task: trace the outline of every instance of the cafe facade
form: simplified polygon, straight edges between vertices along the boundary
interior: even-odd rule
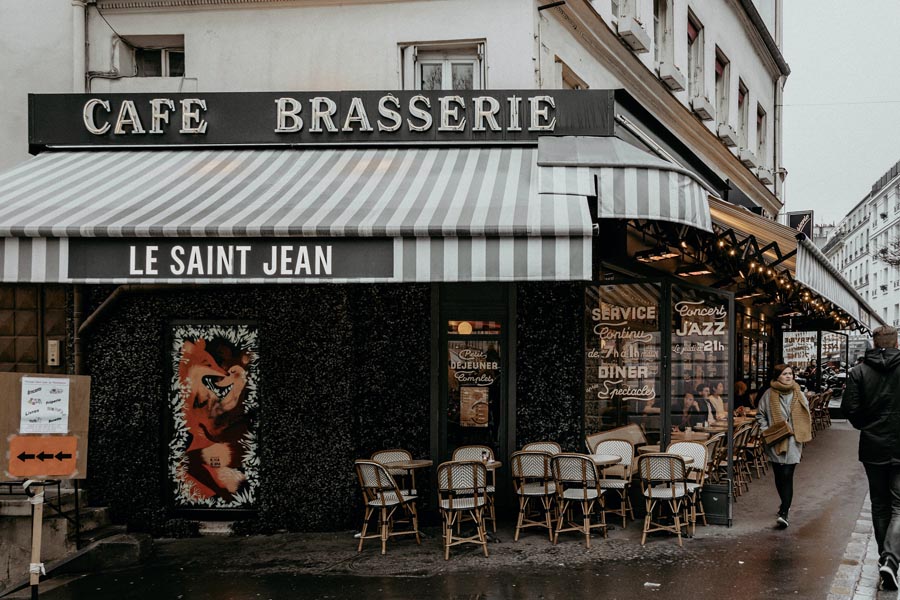
[[[567,451],[583,451],[586,434],[638,423],[651,442],[667,443],[687,394],[720,383],[729,409],[737,377],[760,385],[766,368],[781,358],[782,329],[870,327],[868,309],[809,243],[774,222],[725,201],[727,186],[623,90],[490,90],[435,92],[407,91],[170,94],[30,95],[29,145],[36,157],[0,175],[0,226],[7,367],[36,362],[44,372],[72,372],[92,376],[88,478],[92,502],[109,505],[117,519],[142,525],[173,514],[206,519],[245,519],[254,531],[332,529],[354,525],[359,501],[352,461],[384,448],[403,448],[439,463],[461,444],[487,444],[502,461],[528,441],[555,440]],[[710,520],[731,523],[728,481],[716,493],[725,507]],[[511,490],[506,473],[497,486]]]

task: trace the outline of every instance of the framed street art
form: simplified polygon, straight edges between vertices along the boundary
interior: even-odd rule
[[[259,485],[259,468],[257,436],[259,405],[258,388],[258,328],[254,323],[178,322],[170,325],[168,352],[170,375],[167,397],[168,442],[167,471],[175,509],[255,509]]]

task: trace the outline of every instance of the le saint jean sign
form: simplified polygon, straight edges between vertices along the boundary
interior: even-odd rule
[[[406,91],[277,92],[168,94],[54,94],[29,96],[29,142],[33,153],[48,147],[79,147],[194,146],[217,145],[237,146],[379,144],[534,143],[540,135],[613,135],[613,91],[603,90],[516,90]]]

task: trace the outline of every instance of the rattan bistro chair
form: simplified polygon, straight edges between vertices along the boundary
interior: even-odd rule
[[[521,529],[532,527],[543,527],[547,529],[550,541],[553,542],[553,529],[551,516],[556,489],[550,464],[551,454],[540,451],[520,451],[511,455],[510,459],[512,476],[519,503],[519,511],[514,539],[518,541]],[[538,521],[539,512],[529,509],[534,508],[532,500],[540,502],[540,506],[543,511],[543,518]]]
[[[561,453],[562,449],[559,443],[551,441],[539,441],[526,444],[523,446],[522,451],[535,451],[544,452],[553,455]]]
[[[484,456],[489,461],[494,461],[494,455],[493,451],[489,446],[479,445],[468,445],[456,448],[453,452],[452,457],[452,461],[474,461],[483,462]],[[495,471],[489,469],[488,474],[487,492],[488,514],[484,520],[491,520],[493,531],[496,532],[496,521],[494,500],[494,496],[496,488]]]
[[[689,508],[689,517],[692,535],[695,533],[697,518],[702,517],[704,525],[707,525],[706,515],[701,500],[701,494],[707,470],[707,448],[702,442],[675,442],[668,447],[667,453],[676,454],[686,457],[690,457],[693,461],[688,469],[686,486],[688,494]]]
[[[642,491],[646,504],[646,513],[643,530],[641,544],[645,544],[647,534],[657,531],[667,531],[678,534],[678,546],[682,546],[682,529],[685,525],[681,520],[682,510],[688,495],[685,464],[682,456],[666,453],[642,454],[638,459],[638,470]],[[669,507],[673,524],[669,525],[663,522],[662,508],[665,504]],[[654,512],[658,509],[659,514],[654,522]]]
[[[558,542],[559,532],[577,531],[585,535],[586,547],[590,548],[591,530],[602,529],[605,538],[607,531],[604,509],[603,490],[599,486],[599,479],[595,465],[589,456],[582,454],[562,453],[552,457],[551,461],[556,487],[558,507],[558,518],[553,540],[554,545]],[[574,506],[580,507],[582,515],[581,524],[573,519]],[[595,508],[599,508],[600,523],[592,523],[591,519]]]
[[[631,443],[625,440],[602,440],[595,448],[594,454],[604,454],[620,456],[620,463],[604,469],[602,478],[599,483],[601,489],[615,491],[620,497],[620,504],[618,509],[604,509],[608,512],[621,516],[623,520],[623,529],[627,524],[627,517],[630,513],[631,519],[635,519],[629,496],[629,489],[632,477],[632,468],[634,449]]]
[[[376,461],[356,460],[355,466],[364,499],[365,515],[358,548],[360,553],[365,539],[380,538],[382,555],[386,553],[386,542],[391,537],[410,534],[415,534],[417,543],[421,544],[416,506],[416,497],[403,492],[385,467]],[[377,512],[379,519],[379,534],[367,535],[369,520]],[[412,527],[408,530],[395,530],[395,524],[406,521]],[[398,508],[408,517],[403,521],[396,519]]]
[[[482,546],[484,557],[488,557],[487,536],[484,521],[484,510],[487,506],[487,470],[482,460],[476,461],[453,461],[442,463],[438,468],[438,480],[439,504],[442,517],[442,529],[445,560],[449,560],[450,548],[452,546],[468,543],[478,544]],[[476,534],[472,536],[454,535],[454,525],[458,525],[464,514],[468,514],[476,525]]]
[[[371,455],[371,460],[382,464],[394,462],[409,461],[413,459],[412,453],[404,449],[387,449],[377,451]],[[396,479],[400,482],[405,492],[410,495],[416,495],[416,491],[411,481],[405,481],[411,475],[406,469],[398,468],[388,468],[388,472]]]

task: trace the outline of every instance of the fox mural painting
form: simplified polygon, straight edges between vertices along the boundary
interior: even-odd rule
[[[172,328],[172,378],[169,395],[172,432],[169,443],[169,475],[174,486],[175,504],[177,508],[213,508],[244,509],[253,508],[258,484],[258,468],[256,430],[258,408],[257,387],[257,328],[251,325],[179,324]]]

